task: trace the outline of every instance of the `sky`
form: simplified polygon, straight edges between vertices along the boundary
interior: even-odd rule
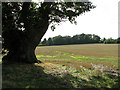
[[[96,7],[96,8],[91,10],[90,12],[85,12],[87,13],[83,14],[76,18],[77,24],[78,25],[71,24],[69,21],[63,22],[58,26],[55,27],[57,28],[53,31],[52,31],[49,26],[49,29],[48,30],[42,39],[43,40],[45,38],[53,37],[58,35],[67,36],[65,35],[73,36],[73,35],[85,33],[86,34],[95,34],[101,37],[102,38],[111,38],[115,39],[118,38],[118,3],[120,0],[88,0],[91,1]]]

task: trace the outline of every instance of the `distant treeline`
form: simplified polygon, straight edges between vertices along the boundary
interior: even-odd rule
[[[72,36],[74,37],[68,36],[61,36],[61,35],[50,38],[47,40],[46,38],[39,44],[42,45],[48,46],[53,45],[62,45],[77,44],[85,44],[100,43],[110,44],[115,43],[120,43],[120,38],[116,39],[112,39],[112,38],[107,39],[105,38],[101,39],[100,36],[93,34],[87,34],[82,33],[82,34]]]

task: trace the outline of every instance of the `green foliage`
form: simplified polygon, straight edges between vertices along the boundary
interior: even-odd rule
[[[104,38],[100,40],[100,43],[104,43],[106,39],[107,38]]]
[[[53,42],[52,38],[50,38],[45,42],[47,42],[47,46],[48,44],[49,46],[53,44]]]
[[[100,37],[97,35],[93,35],[95,34],[91,35],[93,34],[82,34],[78,35],[74,35],[73,37],[69,36],[61,36],[61,35],[53,37],[54,38],[50,38],[47,40],[45,39],[41,42],[45,44],[42,45],[61,45],[74,44],[84,44],[88,43],[86,44],[93,43],[99,43],[100,41]],[[45,42],[47,43],[44,43]]]
[[[25,28],[26,31],[26,29],[35,28],[39,26],[37,25],[43,26],[41,25],[44,20],[48,20],[51,23],[59,23],[64,20],[68,20],[72,23],[73,22],[75,22],[75,17],[79,16],[79,15],[88,11],[91,9],[95,8],[95,6],[90,2],[45,2],[41,3],[41,1],[38,5],[38,3],[30,2],[3,2],[2,5],[3,13],[2,11],[3,24],[2,22],[3,27],[3,31],[7,30],[20,29]],[[53,24],[52,29],[53,31],[55,28]],[[9,22],[8,20],[9,18]]]
[[[120,36],[117,40],[117,43],[120,43]]]
[[[55,25],[52,25],[51,28],[52,31],[56,30],[55,29]]]
[[[72,36],[74,37],[68,36],[63,36],[59,35],[52,38],[49,38],[47,41],[46,39],[41,42],[45,44],[42,45],[49,45],[47,46],[54,45],[62,45],[77,44],[83,44],[98,43],[111,44],[115,44],[120,43],[120,38],[116,39],[109,38],[107,39],[105,38],[101,39],[100,36],[93,34],[94,35],[90,34],[86,34],[82,33],[82,34]]]
[[[117,40],[111,39],[113,38],[109,38],[105,40],[104,43],[107,44],[117,43]]]
[[[46,39],[44,39],[41,43],[42,45],[46,45]]]

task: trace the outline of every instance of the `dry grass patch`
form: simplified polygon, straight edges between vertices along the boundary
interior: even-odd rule
[[[58,66],[51,63],[45,63],[47,62],[43,63],[45,62],[38,64],[39,63],[35,63],[35,66],[40,66],[49,70],[56,69],[60,68]]]

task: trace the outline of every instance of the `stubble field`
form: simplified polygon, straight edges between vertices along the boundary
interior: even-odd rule
[[[82,64],[87,67],[90,68],[91,65],[94,64],[99,64],[115,67],[117,70],[118,68],[118,49],[119,51],[118,47],[120,47],[116,44],[83,44],[79,45],[69,45],[53,46],[47,46],[37,47],[36,52],[37,58],[42,61],[45,62],[57,63],[66,64],[71,64],[71,62],[74,66],[74,63],[76,68],[77,66],[77,64]]]

